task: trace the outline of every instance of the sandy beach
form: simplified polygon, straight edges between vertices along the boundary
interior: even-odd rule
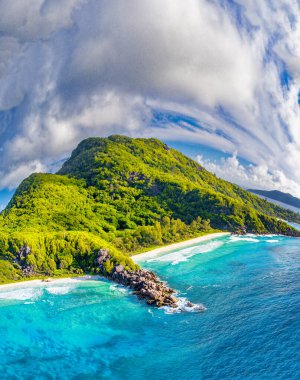
[[[206,235],[180,242],[157,248],[153,250],[138,254],[130,257],[136,262],[158,255],[169,252],[176,249],[183,248],[217,238],[228,235],[230,233],[222,232],[220,233],[214,233]],[[6,284],[0,285],[0,291],[3,291],[15,288],[21,287],[25,288],[29,287],[42,286],[50,286],[56,284],[64,284],[67,282],[73,283],[77,281],[97,280],[101,277],[99,276],[84,275],[86,276],[73,277],[57,278],[49,278],[49,281],[42,280],[38,279],[26,281],[22,281]]]
[[[176,250],[180,248],[184,248],[193,245],[200,243],[217,238],[231,234],[227,232],[221,232],[219,233],[214,233],[187,240],[182,242],[175,243],[165,246],[160,247],[153,250],[142,253],[132,256],[132,259],[136,262],[153,257],[154,256],[169,252],[173,250]]]

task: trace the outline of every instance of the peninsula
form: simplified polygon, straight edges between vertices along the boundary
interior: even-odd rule
[[[129,138],[125,136],[114,135],[107,138],[90,138],[81,142],[57,174],[34,173],[22,182],[9,204],[0,216],[0,282],[4,283],[43,276],[61,276],[89,274],[100,274],[132,288],[135,293],[149,303],[159,306],[176,303],[173,292],[153,274],[142,269],[132,260],[131,255],[155,247],[163,246],[214,232],[233,231],[240,227],[246,227],[249,233],[273,233],[298,237],[300,233],[280,219],[300,222],[300,215],[267,202],[235,185],[218,178],[194,161],[156,139]]]

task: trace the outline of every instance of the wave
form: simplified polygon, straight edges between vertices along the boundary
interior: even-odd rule
[[[256,235],[249,234],[249,235],[242,236],[234,235],[230,237],[229,241],[232,242],[246,241],[249,242],[260,242],[259,238],[258,240]],[[254,237],[255,235],[256,237],[256,238]]]
[[[206,253],[214,250],[218,248],[223,245],[224,245],[224,242],[218,241],[214,241],[203,245],[195,246],[187,248],[167,254],[148,260],[148,262],[171,262],[172,266],[182,262],[188,261],[188,259],[195,255],[202,253]]]
[[[120,292],[124,294],[129,292],[129,289],[124,286],[115,284],[114,285],[110,285],[109,289],[112,291],[116,291]]]
[[[63,295],[68,293],[74,288],[70,286],[50,286],[45,288],[45,289],[47,292],[47,293],[55,295]]]
[[[165,306],[161,308],[164,309],[164,310],[166,314],[176,314],[185,312],[192,313],[196,313],[203,312],[208,309],[202,304],[192,304],[188,299],[183,297],[178,297],[177,307],[173,307]]]
[[[246,234],[248,235],[240,236],[238,235],[234,235],[229,238],[229,242],[234,242],[232,243],[243,241],[256,243],[259,242],[273,243],[277,243],[281,240],[275,239],[272,238],[278,238],[279,235],[271,234],[266,235],[262,235]],[[268,239],[266,240],[262,240],[258,238],[263,238],[265,237]]]
[[[0,300],[18,300],[22,301],[31,300],[35,300],[39,299],[42,295],[43,293],[43,289],[39,288],[24,288],[20,289],[16,289],[7,291],[0,292]]]
[[[53,282],[49,283],[45,283],[39,280],[33,280],[28,282],[24,282],[9,284],[1,286],[0,291],[0,300],[5,300],[34,301],[38,299],[42,296],[44,292],[47,292],[48,294],[59,295],[67,294],[79,284],[79,281],[93,280],[97,277],[89,276],[86,276],[78,278],[70,278],[53,280]]]
[[[207,288],[212,288],[210,287],[214,288],[218,288],[222,286],[219,284],[212,284],[210,285],[204,285],[200,287],[204,289]]]

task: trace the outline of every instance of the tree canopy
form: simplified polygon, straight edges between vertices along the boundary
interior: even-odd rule
[[[96,271],[95,258],[97,250],[104,248],[109,249],[116,263],[121,263],[128,269],[135,270],[136,266],[128,255],[150,247],[161,245],[197,236],[215,229],[231,231],[241,226],[246,226],[249,232],[260,233],[279,233],[289,235],[297,235],[296,231],[280,219],[300,222],[299,215],[267,202],[235,185],[218,178],[194,161],[156,139],[135,139],[123,136],[115,135],[107,138],[90,138],[81,142],[57,174],[34,173],[22,182],[8,206],[0,216],[0,270],[3,274],[3,281],[16,279],[24,276],[24,268],[30,267],[34,273],[56,274],[62,272],[75,273]],[[23,246],[30,246],[30,253],[21,259],[18,253]]]

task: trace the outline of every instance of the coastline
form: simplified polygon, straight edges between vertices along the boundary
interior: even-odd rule
[[[82,281],[97,280],[101,278],[99,275],[84,275],[86,276],[71,277],[51,278],[47,281],[41,279],[37,279],[22,281],[18,281],[10,283],[4,284],[0,284],[0,291],[8,289],[7,290],[20,287],[21,286],[25,288],[26,287],[39,286],[43,285],[46,286],[50,286],[53,284],[64,284],[67,282],[73,283],[76,281]]]
[[[137,254],[130,257],[135,261],[133,262],[138,262],[141,260],[153,257],[153,256],[157,255],[181,248],[183,248],[196,244],[211,240],[217,238],[225,236],[230,235],[230,232],[216,232],[218,233],[214,233],[205,235],[195,238],[180,242],[171,244],[166,246],[159,247],[155,249]]]
[[[217,238],[229,235],[229,232],[219,232],[215,233],[212,233],[180,242],[171,244],[166,246],[162,246],[154,249],[131,256],[135,263],[146,258],[149,258],[159,254],[166,253],[173,250],[190,246],[196,244],[211,240]],[[51,284],[57,284],[69,282],[80,281],[97,280],[102,277],[98,275],[90,275],[76,276],[72,276],[60,277],[61,278],[50,277],[48,282],[43,279],[23,280],[4,284],[0,284],[0,291],[7,290],[20,287],[45,286],[51,286]]]

